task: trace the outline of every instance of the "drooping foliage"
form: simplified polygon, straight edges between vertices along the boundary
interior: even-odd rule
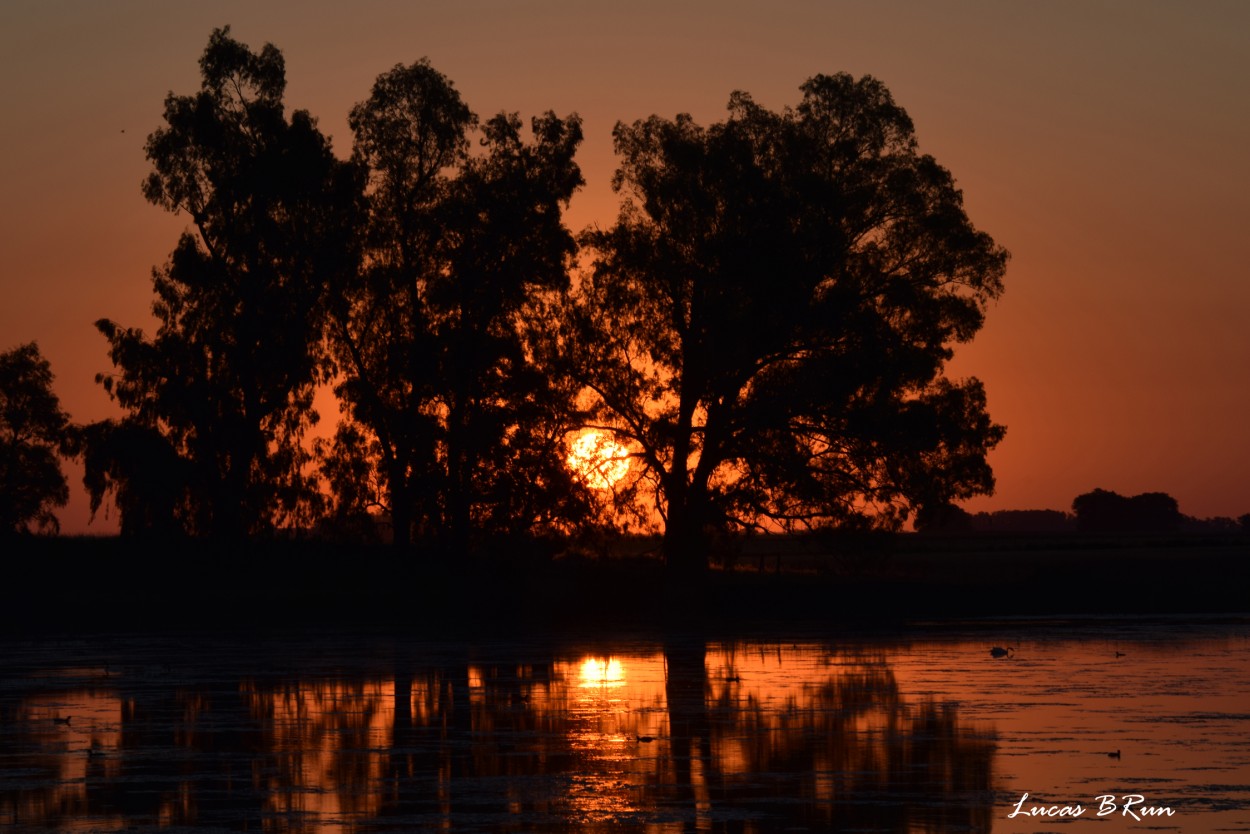
[[[1007,253],[970,223],[951,174],[918,149],[911,120],[879,81],[842,75],[811,78],[797,107],[771,112],[742,92],[732,95],[727,120],[704,128],[685,115],[618,124],[614,137],[621,164],[614,183],[625,199],[615,226],[585,235],[594,265],[578,286],[564,341],[597,422],[633,449],[635,475],[619,493],[624,501],[648,500],[663,522],[669,564],[697,571],[704,566],[708,533],[725,527],[783,529],[839,526],[896,528],[918,507],[943,504],[993,489],[986,454],[1004,434],[988,417],[982,384],[975,380],[951,381],[943,373],[954,344],[969,340],[980,329],[987,304],[1001,292]]]

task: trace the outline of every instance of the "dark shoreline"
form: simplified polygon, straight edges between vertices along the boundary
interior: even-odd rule
[[[1250,539],[1244,536],[1190,537],[1036,535],[939,537],[903,536],[873,539],[870,546],[832,556],[783,540],[772,540],[736,557],[737,571],[713,570],[699,586],[673,585],[657,562],[638,559],[555,559],[532,553],[448,565],[420,552],[401,558],[387,548],[284,542],[225,548],[185,542],[154,549],[111,538],[26,539],[7,549],[0,603],[0,633],[99,632],[139,629],[244,631],[283,628],[379,627],[432,636],[504,634],[528,630],[595,633],[687,627],[725,632],[829,626],[896,627],[919,621],[1051,617],[1250,614]]]

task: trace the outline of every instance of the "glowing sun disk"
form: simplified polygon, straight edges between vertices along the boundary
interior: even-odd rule
[[[596,430],[586,430],[570,443],[567,461],[569,467],[580,476],[591,487],[597,489],[609,489],[629,472],[628,449],[614,440],[609,433]]]

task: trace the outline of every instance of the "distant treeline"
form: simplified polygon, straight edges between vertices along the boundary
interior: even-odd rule
[[[1127,497],[1111,491],[1098,488],[1074,498],[1071,512],[1052,510],[1004,510],[972,514],[952,504],[918,516],[916,526],[918,532],[1081,533],[1250,533],[1250,512],[1237,518],[1225,517],[1198,518],[1181,514],[1178,501],[1167,493],[1153,492]]]

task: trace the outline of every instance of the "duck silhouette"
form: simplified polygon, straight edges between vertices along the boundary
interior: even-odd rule
[[[994,658],[1012,657],[1014,653],[1014,647],[1006,647],[994,646],[989,649],[990,655]]]

